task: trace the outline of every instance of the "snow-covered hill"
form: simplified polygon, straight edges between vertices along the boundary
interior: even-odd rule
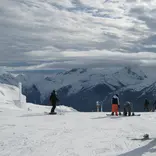
[[[155,122],[156,114],[154,113],[142,113],[140,117],[109,117],[104,113],[86,113],[74,112],[66,113],[62,115],[44,115],[43,111],[39,111],[34,107],[35,112],[27,113],[26,112],[8,109],[0,111],[0,131],[1,129],[0,138],[0,155],[3,156],[9,155],[10,156],[45,156],[43,155],[50,156],[116,156],[155,156],[156,150],[156,126]],[[143,141],[140,140],[145,133],[149,134],[150,138],[149,140]]]
[[[17,109],[23,107],[21,106],[20,106],[18,101],[19,99],[19,88],[16,88],[18,87],[12,85],[2,84],[0,82],[0,108],[8,108],[13,109],[11,108]],[[21,98],[23,104],[26,104],[26,98],[23,94],[22,96],[22,100]]]

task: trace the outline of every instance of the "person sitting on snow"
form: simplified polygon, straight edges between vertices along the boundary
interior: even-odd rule
[[[124,109],[123,114],[125,116],[127,116],[128,113],[128,116],[131,116],[131,112],[133,112],[132,115],[134,115],[133,108],[133,104],[131,102],[127,101],[126,102],[124,105]]]
[[[118,115],[118,108],[120,108],[119,98],[118,94],[117,94],[113,96],[111,101],[112,107],[112,114],[110,115],[114,115],[114,111],[117,117]]]

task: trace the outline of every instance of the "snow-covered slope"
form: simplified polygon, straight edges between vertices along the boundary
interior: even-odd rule
[[[19,89],[15,86],[11,85],[3,84],[0,83],[0,108],[11,108],[18,109],[18,106],[20,109],[19,101],[18,103],[19,97]],[[26,98],[23,94],[22,97],[22,99],[21,99],[24,104],[26,103]]]
[[[104,114],[106,113],[86,113],[74,112],[66,113],[63,115],[55,115],[53,116],[45,115],[39,111],[33,112],[28,114],[24,112],[20,111],[11,110],[8,110],[0,112],[0,131],[1,129],[0,138],[0,155],[3,156],[9,155],[10,156],[51,156],[119,156],[155,156],[156,150],[156,126],[155,122],[156,114],[154,113],[144,113],[139,117],[109,117]],[[150,137],[150,140],[142,141],[140,140],[145,133],[148,133]]]

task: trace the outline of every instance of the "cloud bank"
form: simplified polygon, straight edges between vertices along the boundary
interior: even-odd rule
[[[37,69],[69,68],[78,67],[87,67],[120,66],[131,64],[136,64],[148,66],[156,66],[156,26],[156,0],[100,0],[96,1],[86,0],[29,0],[1,0],[0,7],[0,65],[15,69],[15,70],[22,69],[32,70]]]

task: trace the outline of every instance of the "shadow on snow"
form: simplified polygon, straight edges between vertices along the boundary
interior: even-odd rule
[[[155,148],[156,144],[156,139],[154,139],[154,140],[150,142],[146,145],[138,148],[126,153],[118,155],[119,156],[141,156],[146,153],[148,152],[153,153],[155,153],[156,151],[156,146]]]
[[[48,114],[40,113],[36,113],[32,114],[25,114],[19,117],[27,117],[40,116],[44,116]]]

